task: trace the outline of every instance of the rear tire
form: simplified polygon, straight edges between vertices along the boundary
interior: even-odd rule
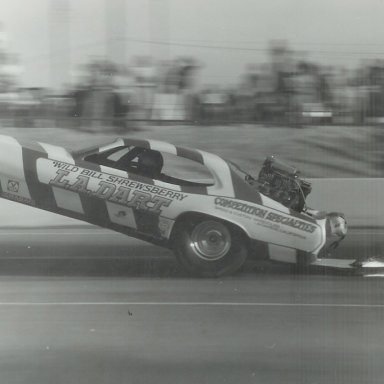
[[[239,270],[247,258],[248,252],[245,236],[241,230],[227,223],[212,218],[204,217],[190,218],[180,223],[176,229],[174,240],[174,253],[184,268],[190,273],[197,276],[206,277],[217,277],[231,274]]]

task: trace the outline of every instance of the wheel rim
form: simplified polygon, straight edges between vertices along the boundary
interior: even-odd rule
[[[231,236],[229,230],[221,223],[213,221],[204,221],[206,222],[199,223],[193,230],[191,234],[191,246],[195,254],[202,259],[212,261],[223,258],[227,253],[231,247]]]

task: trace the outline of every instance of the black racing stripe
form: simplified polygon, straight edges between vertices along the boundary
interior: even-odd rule
[[[28,141],[24,139],[20,138],[22,139],[17,139],[18,143],[24,148],[29,148],[27,149],[41,151],[44,153],[46,153],[46,152],[43,148],[38,142],[32,141]]]
[[[79,195],[86,219],[88,221],[93,224],[105,227],[110,226],[111,222],[107,208],[106,201],[99,198],[98,197],[88,196],[80,193]]]
[[[80,198],[81,202],[84,212],[84,214],[89,222],[102,226],[109,226],[111,222],[108,211],[106,201],[98,197],[93,196],[89,196],[83,193],[79,193]],[[98,172],[101,172],[101,167],[96,164],[92,164],[91,169]]]
[[[134,146],[143,148],[148,149],[150,149],[150,146],[149,141],[145,140],[133,139],[123,139],[124,145],[127,146]]]
[[[207,187],[203,186],[181,186],[181,192],[195,194],[199,194],[206,195],[208,194]]]
[[[95,171],[100,172],[101,172],[101,169],[99,164],[95,163],[82,161],[81,160],[79,161],[75,161],[75,165],[79,167]]]
[[[26,147],[22,147],[23,164],[26,182],[32,199],[35,203],[37,207],[49,210],[57,210],[57,204],[51,186],[39,182],[37,172],[37,159],[42,158],[48,158],[48,154],[44,150],[38,143],[31,143],[28,148]]]
[[[238,175],[233,171],[231,167],[229,167],[231,175],[232,182],[234,190],[235,198],[246,201],[252,202],[257,204],[262,205],[262,199],[260,193],[254,188],[249,185]]]
[[[159,215],[157,214],[148,212],[143,210],[133,209],[136,224],[137,228],[137,231],[141,233],[145,233],[155,237],[161,237],[159,226]]]
[[[195,150],[185,148],[177,147],[176,148],[177,156],[184,157],[202,164],[204,164],[204,160],[202,154],[199,152]]]

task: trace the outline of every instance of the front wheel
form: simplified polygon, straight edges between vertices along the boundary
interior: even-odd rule
[[[228,224],[215,219],[205,218],[203,219],[192,219],[188,221],[184,220],[179,226],[176,231],[174,245],[174,251],[177,257],[186,270],[195,275],[206,277],[216,277],[233,273],[241,267],[248,255],[245,237],[240,230]]]

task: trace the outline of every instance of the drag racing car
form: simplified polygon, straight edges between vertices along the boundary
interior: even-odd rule
[[[325,213],[309,209],[304,201],[311,190],[311,183],[302,179],[297,169],[271,156],[266,159],[257,177],[251,176],[235,164],[211,153],[195,149],[182,148],[168,143],[153,140],[117,139],[111,143],[78,151],[69,151],[62,147],[36,142],[25,144],[11,137],[0,135],[0,197],[111,229],[173,250],[181,264],[194,275],[207,276],[220,276],[238,271],[249,255],[304,266],[315,263],[335,248],[346,235],[347,227],[344,215],[337,213]]]

